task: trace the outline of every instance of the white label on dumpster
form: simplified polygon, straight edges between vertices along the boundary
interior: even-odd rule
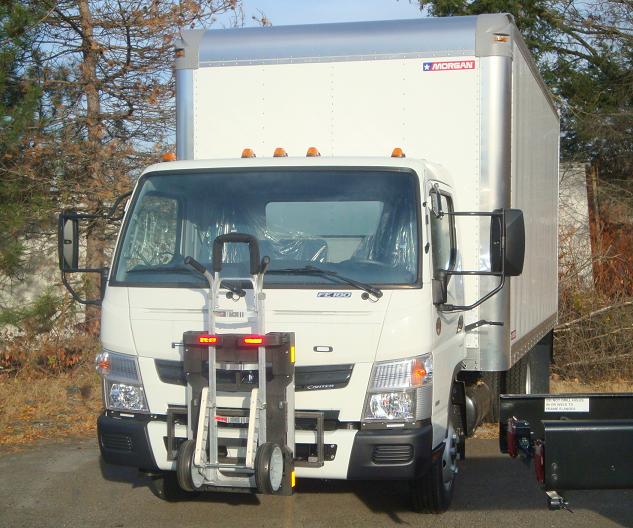
[[[589,412],[589,398],[545,398],[545,412]]]

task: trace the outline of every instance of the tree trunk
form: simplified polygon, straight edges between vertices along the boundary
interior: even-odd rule
[[[99,80],[97,74],[97,64],[100,52],[99,48],[94,38],[92,14],[88,0],[78,0],[79,14],[81,31],[83,60],[80,69],[86,97],[86,120],[87,138],[86,177],[93,180],[92,184],[86,187],[92,189],[99,189],[98,181],[103,181],[102,144],[103,131],[101,120],[101,109],[99,91]],[[90,224],[86,231],[86,264],[88,268],[102,268],[105,264],[105,242],[103,222],[95,221]],[[99,331],[100,321],[100,309],[96,306],[87,305],[86,310],[86,321],[88,329],[96,335]],[[86,293],[89,299],[94,299],[100,297],[100,276],[94,272],[88,275]],[[85,197],[87,209],[91,211],[97,211],[99,207],[99,196],[94,192],[90,195]]]

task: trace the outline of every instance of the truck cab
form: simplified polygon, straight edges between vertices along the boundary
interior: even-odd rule
[[[273,158],[162,163],[148,168],[139,180],[127,210],[103,302],[102,345],[112,356],[133,354],[138,367],[138,409],[126,407],[125,400],[112,397],[112,383],[105,387],[106,407],[114,411],[100,418],[100,426],[109,440],[123,423],[121,413],[140,412],[154,464],[146,469],[173,470],[175,462],[167,459],[165,421],[169,405],[185,405],[182,332],[205,327],[205,282],[183,264],[190,255],[209,267],[214,238],[231,231],[256,235],[262,253],[272,260],[264,281],[267,304],[267,331],[282,331],[290,327],[296,334],[296,411],[323,410],[326,423],[324,442],[329,452],[321,467],[297,467],[297,477],[334,478],[413,478],[424,472],[430,448],[440,446],[446,438],[451,382],[464,354],[463,316],[442,312],[433,305],[431,280],[437,269],[459,268],[459,235],[450,216],[429,215],[430,193],[439,192],[447,210],[455,207],[446,171],[421,160],[391,158],[376,159]],[[248,253],[230,245],[225,248],[225,274],[233,277],[248,266]],[[309,458],[317,451],[314,431],[296,431],[296,442]],[[238,332],[244,299],[225,298],[226,319],[235,318]],[[464,299],[461,277],[449,281],[448,298],[460,305]],[[346,283],[341,277],[369,285],[374,292]],[[186,437],[185,426],[176,426],[176,437]],[[394,458],[390,446],[404,446]],[[338,275],[321,275],[316,270],[332,271]],[[109,443],[101,441],[105,452],[109,452]]]

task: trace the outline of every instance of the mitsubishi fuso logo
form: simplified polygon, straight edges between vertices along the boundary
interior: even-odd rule
[[[347,298],[351,297],[351,292],[346,292],[332,291],[328,292],[326,291],[322,291],[317,293],[317,297],[338,298]]]

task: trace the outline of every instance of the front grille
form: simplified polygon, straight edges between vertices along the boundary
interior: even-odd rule
[[[301,391],[322,390],[340,388],[346,387],[351,379],[353,368],[353,364],[347,364],[343,365],[307,366],[295,368],[295,391]]]
[[[410,462],[413,457],[413,446],[409,444],[405,444],[403,445],[379,445],[375,446],[372,455],[372,461],[376,464],[404,464]]]
[[[131,452],[133,451],[133,440],[129,435],[117,433],[113,433],[109,434],[104,434],[101,436],[103,448],[122,451]]]
[[[295,367],[295,391],[326,390],[347,387],[354,367],[351,363],[343,365],[307,366]],[[160,380],[164,383],[180,385],[187,385],[182,361],[158,360],[154,361]],[[219,370],[217,374],[217,383],[223,385],[231,385],[238,383],[249,385],[257,383],[257,372],[252,373],[252,380],[246,381],[243,374],[239,373]],[[208,364],[205,360],[202,369],[203,377],[208,378]]]

